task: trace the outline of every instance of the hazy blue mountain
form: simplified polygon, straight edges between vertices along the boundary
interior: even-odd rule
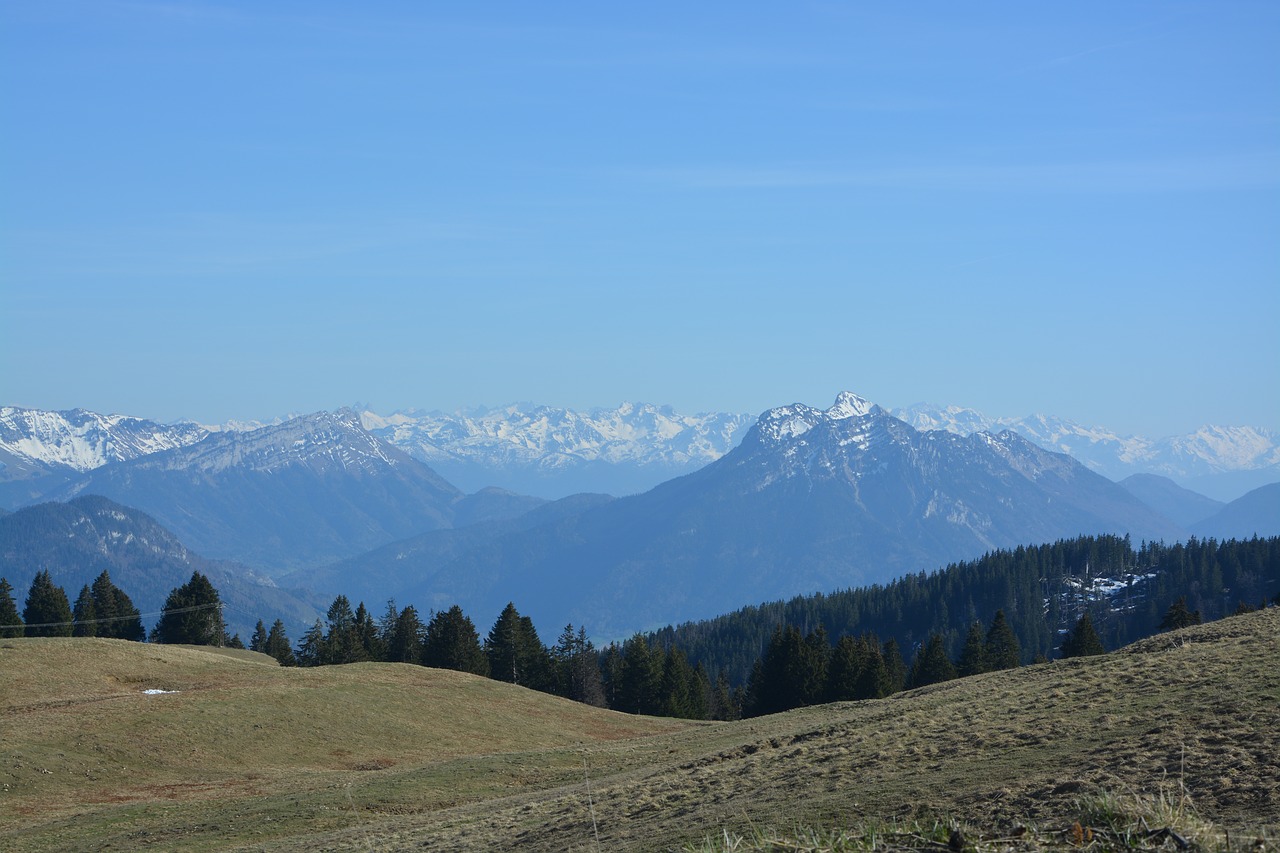
[[[1152,474],[1135,474],[1120,481],[1121,486],[1153,509],[1188,529],[1194,524],[1209,517],[1223,508],[1225,503],[1182,487],[1169,478]]]
[[[1256,489],[1221,508],[1217,513],[1191,526],[1195,534],[1202,537],[1227,538],[1248,538],[1254,535],[1265,537],[1280,535],[1280,481]]]
[[[144,616],[143,622],[148,631],[155,623],[169,591],[189,581],[193,570],[206,574],[220,593],[229,630],[246,638],[257,620],[281,618],[292,628],[310,623],[327,604],[309,592],[281,587],[243,566],[208,560],[191,551],[151,516],[98,495],[86,495],[64,503],[43,503],[0,517],[0,576],[10,580],[20,609],[37,570],[48,569],[55,583],[63,587],[73,602],[84,584],[91,584],[102,571],[109,571],[112,581],[127,593]]]
[[[62,500],[81,494],[101,494],[152,514],[193,548],[213,558],[236,560],[269,572],[330,561],[364,552],[387,542],[461,522],[521,513],[539,502],[494,490],[468,497],[421,462],[364,431],[355,412],[348,411],[323,412],[248,431],[211,433],[197,443],[99,467],[81,476],[54,496]]]
[[[616,500],[608,495],[581,494],[546,503],[522,515],[476,523],[469,526],[433,531],[386,545],[365,554],[321,567],[296,570],[280,579],[281,584],[305,586],[331,596],[342,593],[352,600],[380,605],[390,598],[421,608],[445,609],[458,602],[432,588],[424,578],[430,577],[438,568],[473,550],[484,548],[500,537],[560,521]]]
[[[749,432],[740,446],[709,466],[640,494],[527,530],[501,534],[455,556],[420,560],[403,568],[419,576],[416,602],[459,603],[482,620],[511,599],[540,624],[580,623],[601,637],[722,612],[756,601],[885,581],[908,572],[925,571],[996,548],[1088,533],[1129,532],[1136,538],[1178,538],[1184,531],[1115,484],[1067,456],[1044,451],[1012,432],[963,436],[942,431],[920,432],[853,394],[842,394],[826,412],[800,405],[771,409]]]

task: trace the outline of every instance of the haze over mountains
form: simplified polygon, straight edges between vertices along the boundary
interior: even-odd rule
[[[716,614],[762,600],[881,582],[1000,548],[1096,533],[1130,534],[1135,540],[1280,533],[1279,488],[1259,490],[1228,506],[1150,473],[1113,483],[1074,457],[1037,446],[1018,430],[972,431],[980,416],[965,409],[910,415],[925,431],[850,392],[824,410],[798,404],[771,409],[757,420],[733,415],[681,415],[668,408],[639,405],[584,413],[525,405],[455,416],[321,412],[251,429],[208,429],[77,411],[62,413],[0,408],[0,492],[8,508],[97,494],[150,515],[196,555],[240,563],[221,570],[254,585],[269,577],[281,586],[379,603],[390,597],[425,608],[459,604],[483,621],[512,599],[547,630],[571,621],[603,637]],[[1274,468],[1265,430],[1204,430],[1240,440],[1175,444],[1204,466],[1261,475]],[[552,501],[479,485],[502,477],[555,493],[571,482],[660,483],[628,498],[581,494]],[[470,477],[466,490],[439,473],[437,465]],[[316,600],[300,594],[287,607],[296,615]],[[1055,426],[1059,446],[1078,433]]]

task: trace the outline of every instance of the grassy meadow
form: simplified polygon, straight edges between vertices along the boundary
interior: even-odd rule
[[[102,640],[0,639],[0,850],[612,850],[1157,848],[1204,845],[1261,852],[1280,843],[1280,609],[1274,608],[1148,639],[1107,656],[1056,662],[949,682],[875,701],[829,704],[736,723],[697,723],[622,715],[460,673],[387,663],[284,670],[263,656]],[[1177,822],[1174,835],[1160,835],[1160,821]]]

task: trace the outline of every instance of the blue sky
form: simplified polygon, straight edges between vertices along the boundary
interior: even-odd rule
[[[332,408],[362,400],[378,411],[531,401],[582,408],[644,399],[690,411],[754,411],[794,401],[825,405],[844,388],[891,406],[928,400],[1014,416],[1038,411],[1159,437],[1208,423],[1280,426],[1280,4],[1232,3],[698,4],[181,3],[41,0],[0,5],[0,403],[215,421]]]

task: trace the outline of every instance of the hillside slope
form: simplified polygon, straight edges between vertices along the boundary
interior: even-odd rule
[[[821,706],[735,723],[693,725],[607,713],[465,675],[392,665],[358,665],[306,671],[281,669],[190,650],[99,641],[0,640],[4,803],[15,817],[0,832],[0,849],[134,848],[146,842],[167,849],[379,850],[597,849],[624,850],[669,849],[720,831],[808,824],[844,825],[870,818],[955,817],[989,827],[1029,821],[1057,832],[1072,826],[1080,798],[1103,791],[1154,793],[1182,784],[1203,817],[1229,827],[1235,839],[1280,832],[1280,781],[1274,771],[1280,748],[1280,607],[1145,640],[1119,652],[962,679],[875,701]],[[181,692],[144,696],[147,687]]]

